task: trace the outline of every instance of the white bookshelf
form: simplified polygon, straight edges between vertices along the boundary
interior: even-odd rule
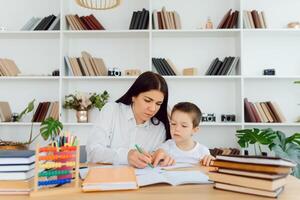
[[[137,68],[142,71],[153,70],[151,57],[165,57],[171,59],[179,71],[188,67],[196,67],[198,71],[197,76],[165,76],[169,86],[169,107],[180,101],[190,101],[196,103],[204,113],[216,113],[217,121],[213,123],[203,123],[200,132],[195,138],[210,147],[238,147],[235,135],[237,129],[258,127],[259,128],[269,127],[290,133],[299,132],[300,124],[294,122],[300,114],[300,94],[299,85],[292,84],[296,80],[300,80],[300,29],[287,29],[286,24],[291,21],[299,21],[300,17],[299,9],[300,1],[294,0],[275,0],[271,2],[267,0],[186,0],[124,0],[118,8],[104,11],[95,11],[79,7],[74,0],[29,0],[23,1],[13,0],[9,1],[0,0],[4,6],[0,8],[0,26],[5,26],[8,30],[0,32],[0,57],[6,57],[14,60],[20,69],[27,76],[9,77],[0,77],[0,101],[9,101],[13,112],[21,112],[29,101],[36,98],[36,102],[45,101],[60,101],[60,119],[63,123],[65,129],[73,132],[81,138],[81,143],[85,144],[89,132],[98,113],[96,109],[90,111],[90,123],[82,124],[76,123],[75,111],[62,109],[62,105],[65,95],[78,91],[93,92],[102,92],[106,89],[110,95],[110,100],[114,101],[124,93],[137,77],[79,77],[69,76],[67,68],[64,64],[64,56],[80,56],[81,51],[87,51],[93,56],[103,58],[107,67],[119,67],[122,71],[132,68]],[[145,9],[151,10],[160,10],[164,5],[168,11],[175,10],[179,13],[182,25],[182,30],[128,30],[133,11]],[[287,123],[244,123],[244,105],[242,100],[246,97],[251,101],[276,101],[287,119]],[[76,31],[68,30],[65,18],[66,14],[90,15],[94,14],[107,30],[101,31]],[[43,17],[52,14],[61,14],[61,31],[18,31],[32,16]],[[222,59],[226,56],[240,56],[240,61],[233,76],[203,76],[212,60],[217,57]],[[31,124],[29,114],[21,123],[0,123],[0,138],[23,141],[28,138]],[[244,29],[241,11],[253,9],[265,11],[269,29]],[[204,26],[209,15],[215,28],[229,8],[240,11],[239,20],[239,27],[234,29],[199,29]],[[237,119],[235,123],[221,123],[220,114],[235,114]],[[262,76],[263,68],[275,68],[277,76]],[[60,69],[60,77],[44,76],[51,74],[54,69]],[[39,123],[34,123],[34,132],[38,133]],[[150,26],[153,20],[150,16]]]

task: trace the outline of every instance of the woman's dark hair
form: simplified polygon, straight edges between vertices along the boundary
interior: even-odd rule
[[[164,124],[166,132],[166,139],[170,139],[171,138],[170,131],[169,121],[167,113],[168,95],[168,88],[167,84],[165,80],[162,76],[158,74],[153,72],[148,71],[143,73],[139,76],[128,90],[122,97],[115,101],[118,103],[122,103],[127,105],[131,105],[132,103],[132,97],[136,97],[137,96],[141,93],[146,92],[152,90],[157,90],[161,91],[164,95],[164,99],[159,110],[158,111],[151,119],[152,124],[157,125],[161,122]],[[159,121],[155,120],[154,118],[158,119]]]

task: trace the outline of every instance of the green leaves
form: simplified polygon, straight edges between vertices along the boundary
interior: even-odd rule
[[[23,116],[24,115],[30,112],[34,109],[34,103],[35,99],[32,100],[32,101],[28,103],[27,107],[18,115],[17,120],[18,121],[20,121]]]
[[[41,124],[40,132],[44,140],[48,140],[49,138],[54,139],[54,137],[58,135],[63,128],[63,127],[62,123],[58,120],[56,120],[50,117],[43,121]]]
[[[250,145],[248,144],[256,144],[256,143],[264,145],[268,145],[272,144],[274,138],[276,138],[276,136],[272,129],[266,129],[262,130],[255,128],[253,129],[247,129],[237,130],[237,133],[239,133],[235,135],[239,138],[238,143],[242,148],[246,148]]]
[[[100,92],[99,94],[95,93],[91,93],[78,95],[79,94],[75,95],[72,94],[65,96],[65,99],[63,104],[63,108],[70,109],[81,110],[79,109],[83,108],[86,110],[88,110],[94,107],[98,108],[99,110],[100,111],[104,105],[108,102],[109,95],[107,91],[105,91],[101,94]]]
[[[99,112],[101,110],[104,105],[108,102],[109,95],[107,91],[105,90],[101,95],[99,94],[94,93],[90,98],[90,102],[91,101],[93,106],[97,108],[98,108]]]

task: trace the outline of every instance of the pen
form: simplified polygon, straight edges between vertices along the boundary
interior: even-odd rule
[[[142,149],[136,144],[135,145],[135,146],[139,153],[143,154],[144,156],[144,153]],[[154,167],[151,163],[147,163],[147,164],[149,167],[154,168]]]

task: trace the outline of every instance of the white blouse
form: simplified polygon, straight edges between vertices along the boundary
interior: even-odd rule
[[[157,125],[153,125],[151,121],[149,120],[142,124],[137,125],[131,106],[120,103],[110,102],[103,107],[97,120],[89,136],[86,147],[87,153],[87,160],[90,162],[97,162],[117,164],[128,164],[127,155],[131,149],[135,149],[134,145],[137,144],[143,149],[149,152],[156,150],[158,146],[164,142],[166,137],[165,134],[165,128],[162,122]]]

